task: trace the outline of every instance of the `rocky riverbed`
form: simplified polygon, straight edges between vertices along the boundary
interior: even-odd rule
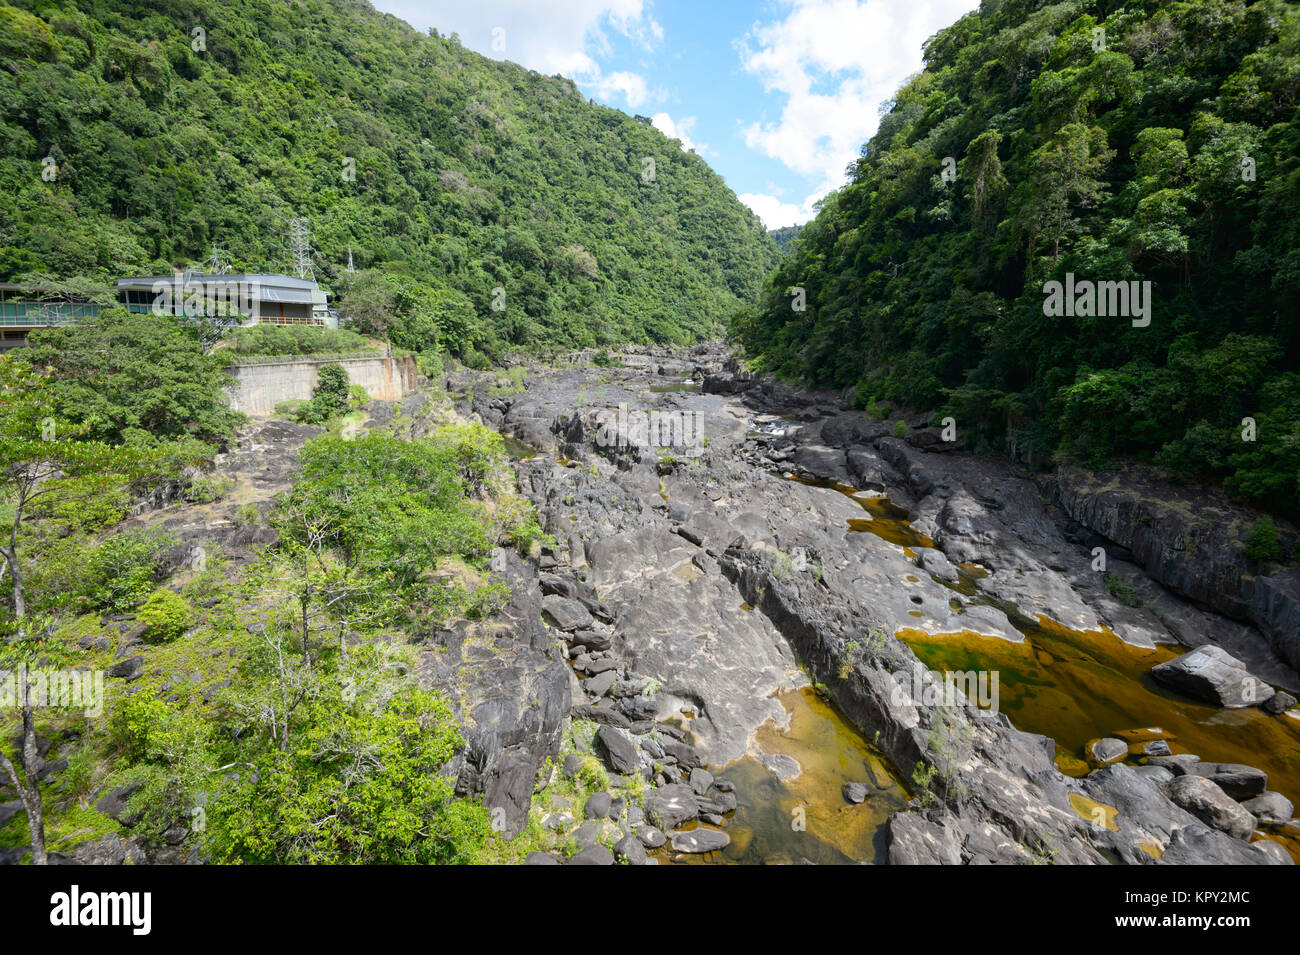
[[[558,545],[514,567],[516,592],[535,591],[525,608],[539,676],[518,691],[536,702],[536,727],[516,731],[516,743],[474,749],[471,789],[507,793],[514,826],[539,812],[566,848],[531,861],[945,862],[1289,863],[1300,850],[1292,803],[1300,797],[1300,726],[1286,575],[1248,566],[1250,582],[1232,578],[1242,559],[1231,545],[1240,514],[1228,503],[1162,492],[1152,475],[1029,474],[1003,460],[973,455],[922,420],[874,420],[837,399],[750,376],[716,347],[686,353],[628,353],[619,367],[531,367],[523,391],[512,394],[490,374],[464,373],[446,382],[462,410],[506,434],[519,457],[518,481]],[[609,789],[575,806],[550,781],[577,774],[588,756],[601,760]],[[945,670],[971,675],[966,692],[943,693]],[[556,742],[565,731],[574,749],[562,762]]]
[[[583,355],[566,364],[528,367],[523,388],[492,373],[462,372],[400,402],[371,402],[366,426],[418,435],[456,416],[477,418],[506,435],[519,483],[555,544],[523,557],[502,547],[491,566],[511,592],[506,608],[492,617],[409,636],[418,650],[417,679],[448,696],[467,743],[449,767],[460,793],[482,799],[502,832],[538,840],[531,864],[1164,863],[1290,864],[1300,856],[1300,715],[1294,570],[1248,562],[1239,545],[1251,515],[1209,492],[1165,487],[1150,471],[1027,473],[1004,460],[971,453],[920,418],[874,419],[838,399],[747,375],[721,348],[704,346],[685,354],[629,352],[617,367],[595,367]],[[275,538],[260,516],[295,475],[297,450],[319,429],[267,420],[250,424],[216,470],[232,489],[215,504],[143,509],[136,521],[177,535],[168,566],[189,567],[199,547],[217,548],[238,567]],[[76,847],[76,862],[197,861],[181,834],[163,850],[115,835]],[[148,663],[125,620],[110,678],[132,681]],[[98,805],[126,825],[123,791],[112,791]]]

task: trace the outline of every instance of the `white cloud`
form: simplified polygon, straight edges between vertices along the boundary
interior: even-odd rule
[[[808,222],[815,216],[814,203],[820,198],[819,194],[809,195],[802,205],[783,202],[774,195],[745,193],[738,196],[739,200],[757,214],[768,230]]]
[[[374,0],[376,8],[400,17],[422,30],[436,28],[444,36],[456,33],[467,47],[494,58],[510,60],[542,73],[566,75],[604,100],[620,95],[630,108],[636,108],[653,98],[644,77],[627,71],[605,74],[598,60],[611,54],[610,32],[622,35],[648,50],[663,39],[663,29],[649,12],[646,0],[448,0],[439,3],[423,0]]]
[[[693,150],[702,154],[708,151],[708,144],[698,144],[692,140],[690,134],[696,124],[697,120],[695,116],[683,117],[675,122],[667,112],[659,112],[652,117],[652,125],[670,138],[680,140],[683,150]]]
[[[637,108],[650,99],[650,94],[645,78],[638,74],[624,71],[601,75],[598,68],[595,73],[597,79],[582,81],[584,85],[590,86],[603,99],[612,99],[614,93],[620,93],[631,108]]]
[[[861,146],[876,130],[878,105],[891,97],[904,79],[922,67],[921,43],[977,6],[977,0],[788,0],[789,12],[779,21],[755,24],[739,45],[743,67],[761,80],[766,90],[786,97],[779,120],[752,122],[742,128],[746,144],[818,183],[818,197],[844,184],[844,169],[857,157]],[[773,198],[755,196],[756,202]]]

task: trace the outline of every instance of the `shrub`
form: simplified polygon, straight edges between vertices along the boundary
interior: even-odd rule
[[[99,316],[80,319],[76,323],[33,330],[25,356],[32,366],[47,369],[45,398],[52,416],[79,426],[82,438],[147,447],[167,440],[192,436],[216,444],[231,435],[241,416],[230,409],[227,394],[233,383],[222,356],[206,352],[192,328],[179,320],[131,313],[119,308],[106,308]]]
[[[418,370],[421,375],[433,381],[440,380],[444,373],[443,362],[441,352],[435,349],[431,349],[420,354],[417,360]]]
[[[166,589],[158,589],[146,602],[139,612],[138,619],[146,625],[145,638],[151,642],[165,642],[176,639],[190,627],[193,621],[193,611],[190,604],[182,597]]]
[[[322,365],[318,371],[318,380],[313,392],[313,397],[296,415],[301,422],[312,424],[322,424],[347,412],[349,407],[350,389],[347,371],[337,363]]]
[[[899,420],[894,427],[894,436],[900,438],[906,437],[908,430],[907,424],[905,420]]]
[[[233,518],[235,525],[239,527],[251,527],[260,526],[262,519],[261,508],[255,503],[250,502],[239,506]]]
[[[1264,516],[1254,522],[1245,540],[1245,553],[1248,558],[1259,561],[1277,561],[1282,559],[1282,549],[1272,517]]]
[[[290,399],[276,404],[274,408],[274,416],[288,418],[298,418],[302,411],[310,402],[306,399]]]
[[[130,612],[152,589],[159,578],[162,552],[174,542],[172,536],[156,531],[131,530],[112,535],[99,544],[90,543],[85,538],[67,537],[51,547],[42,559],[32,567],[28,581],[35,605],[45,610],[66,608],[77,614],[100,610],[112,613]]]
[[[491,367],[490,359],[481,352],[472,346],[467,346],[462,355],[463,364],[470,369],[483,371]]]
[[[372,349],[377,347],[362,335],[350,330],[303,326],[281,326],[264,324],[246,328],[239,328],[227,333],[225,340],[230,351],[237,355],[271,356],[349,352]]]
[[[1119,577],[1111,573],[1106,573],[1103,579],[1110,593],[1119,601],[1129,607],[1136,607],[1140,605],[1133,590]]]

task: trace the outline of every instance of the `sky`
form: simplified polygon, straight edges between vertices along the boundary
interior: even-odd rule
[[[877,127],[880,106],[923,64],[921,46],[928,37],[978,6],[978,0],[537,0],[371,0],[377,9],[396,15],[420,30],[459,35],[463,45],[492,58],[510,60],[542,73],[570,76],[589,98],[631,114],[649,116],[657,128],[702,155],[770,229],[809,221],[816,202],[845,182],[845,170]]]

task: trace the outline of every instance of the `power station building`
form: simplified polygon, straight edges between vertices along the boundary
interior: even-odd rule
[[[295,324],[338,328],[338,314],[329,307],[327,293],[312,280],[279,274],[233,273],[204,273],[191,271],[177,274],[119,278],[115,284],[118,306],[71,300],[58,289],[0,282],[0,351],[25,344],[27,333],[33,329],[74,322],[81,318],[94,317],[108,307],[123,307],[134,313],[216,319],[244,326],[260,324]]]
[[[210,274],[189,272],[171,275],[119,278],[116,283],[119,301],[132,311],[173,314],[186,317],[206,317],[232,319],[243,325],[270,324],[298,324],[337,328],[337,316],[329,309],[327,293],[312,280],[277,274],[235,273]]]

